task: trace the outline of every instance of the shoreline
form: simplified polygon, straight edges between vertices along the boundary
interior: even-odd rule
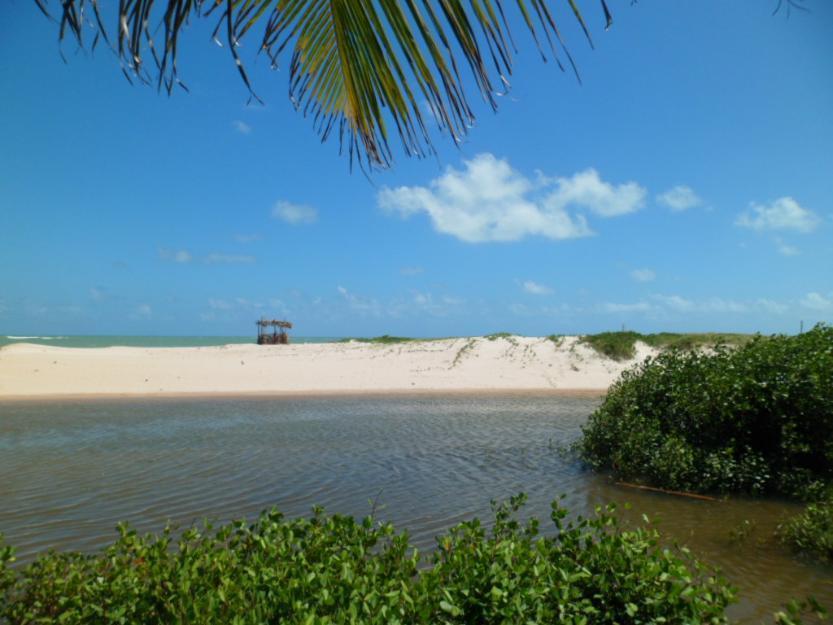
[[[510,388],[456,388],[452,389],[378,389],[364,390],[346,389],[236,392],[232,391],[203,392],[135,393],[85,393],[10,395],[0,395],[0,405],[22,403],[56,403],[125,401],[216,400],[244,400],[259,401],[282,400],[346,399],[353,398],[410,398],[479,397],[552,397],[601,398],[606,395],[608,389],[530,388],[526,389]]]
[[[309,397],[386,395],[521,394],[602,395],[623,371],[657,352],[654,348],[638,343],[634,359],[619,362],[603,356],[576,337],[564,337],[556,342],[545,337],[504,336],[443,339],[390,344],[347,343],[310,343],[275,346],[235,344],[205,347],[123,347],[77,348],[18,343],[0,348],[0,401],[142,398]]]

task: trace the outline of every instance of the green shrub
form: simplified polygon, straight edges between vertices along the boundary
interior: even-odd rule
[[[706,347],[712,348],[722,345],[742,345],[751,340],[753,336],[742,334],[692,333],[666,333],[644,334],[632,331],[616,331],[582,336],[580,341],[588,345],[602,355],[618,361],[633,359],[636,355],[635,344],[638,341],[661,350],[669,349],[688,350]]]
[[[708,353],[672,350],[649,360],[622,374],[584,428],[580,449],[583,458],[596,469],[611,469],[620,476],[671,489],[726,492],[773,493],[812,498],[821,496],[833,479],[833,328],[821,325],[799,336],[758,337],[737,348],[718,347]]]
[[[99,554],[48,553],[13,574],[6,565],[12,554],[0,546],[0,622],[9,624],[38,623],[246,624],[251,623],[321,624],[328,623],[384,624],[611,623],[725,623],[724,609],[734,596],[733,590],[698,564],[686,551],[658,547],[655,530],[620,530],[611,510],[599,510],[594,518],[565,522],[566,511],[554,502],[551,517],[557,529],[553,536],[539,537],[537,519],[520,524],[514,514],[525,499],[521,495],[496,508],[494,527],[488,531],[476,520],[461,523],[437,540],[437,548],[426,568],[404,534],[397,534],[391,525],[317,513],[310,519],[286,520],[276,511],[266,512],[252,525],[237,521],[214,530],[209,527],[189,529],[174,543],[169,529],[159,536],[140,536],[122,525],[116,542]]]
[[[792,547],[797,551],[808,553],[820,560],[829,563],[833,563],[833,498],[826,501],[808,504],[806,510],[778,527],[778,535],[781,540]]]
[[[358,337],[350,337],[342,339],[340,342],[348,342],[352,341],[376,344],[394,344],[410,342],[421,340],[408,337],[402,337],[387,335],[383,335],[381,336],[368,338]]]
[[[607,332],[591,335],[582,336],[580,341],[590,346],[600,354],[615,360],[629,360],[635,356],[635,341],[642,340],[643,335],[630,331],[624,331],[620,332]]]

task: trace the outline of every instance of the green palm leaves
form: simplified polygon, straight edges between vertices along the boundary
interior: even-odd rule
[[[257,98],[238,52],[239,43],[257,24],[263,35],[259,48],[276,65],[284,53],[290,56],[290,96],[297,108],[313,118],[315,129],[325,141],[335,130],[350,159],[374,168],[388,166],[394,158],[390,143],[398,137],[407,155],[422,156],[434,152],[427,124],[431,122],[458,142],[475,120],[467,95],[479,92],[492,108],[497,108],[496,95],[507,88],[515,47],[502,0],[120,0],[115,10],[103,11],[99,0],[62,0],[59,35],[62,40],[69,30],[81,45],[86,25],[94,27],[93,49],[102,39],[116,52],[126,76],[157,85],[168,92],[181,83],[177,66],[177,41],[191,18],[215,15],[214,39],[225,42],[248,89]],[[589,31],[575,0],[513,0],[512,4],[545,58],[549,53],[563,70],[562,57],[574,68],[553,14],[557,4],[579,22],[589,41]],[[598,0],[607,26],[612,20],[605,0]],[[44,13],[49,14],[48,0],[34,0]]]

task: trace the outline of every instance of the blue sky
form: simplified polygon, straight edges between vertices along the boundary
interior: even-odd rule
[[[512,88],[495,115],[473,95],[478,122],[460,148],[436,135],[437,159],[412,160],[399,153],[393,169],[366,177],[339,155],[337,142],[320,143],[311,126],[288,102],[286,69],[275,72],[243,51],[264,107],[246,107],[247,94],[226,52],[210,43],[203,25],[188,33],[179,68],[192,93],[169,97],[126,83],[114,58],[101,48],[92,57],[65,43],[66,65],[57,52],[56,31],[27,0],[4,4],[0,26],[0,81],[4,95],[0,149],[0,334],[248,334],[261,314],[288,317],[302,336],[389,335],[435,336],[511,331],[526,334],[574,333],[626,328],[639,330],[795,332],[799,325],[833,320],[833,2],[806,0],[813,12],[771,15],[776,2],[616,2],[614,27],[606,33],[593,1],[586,10],[597,49],[591,51],[566,13],[562,23],[584,82],[543,63],[520,25]]]

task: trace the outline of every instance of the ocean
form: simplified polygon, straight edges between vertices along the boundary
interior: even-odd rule
[[[0,335],[0,346],[16,343],[31,343],[61,347],[94,348],[118,346],[143,347],[191,347],[218,346],[230,344],[252,344],[256,342],[254,336],[147,336],[125,335],[60,335],[56,336],[16,335]],[[323,343],[340,341],[340,337],[299,337],[291,336],[290,343]]]

